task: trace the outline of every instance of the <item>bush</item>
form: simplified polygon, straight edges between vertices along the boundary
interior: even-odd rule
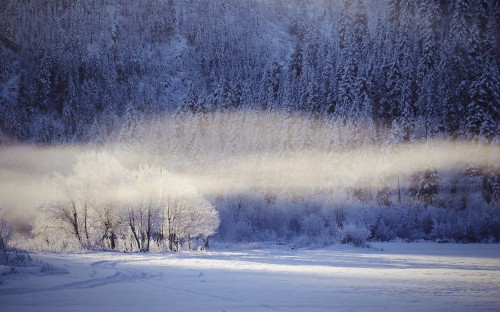
[[[368,246],[367,241],[370,235],[370,231],[364,226],[350,223],[340,230],[341,243],[346,244],[351,244],[356,247],[364,247]]]
[[[378,241],[390,241],[398,237],[396,235],[393,230],[390,226],[383,218],[379,218],[379,219],[372,231],[372,239]]]
[[[321,235],[325,230],[324,221],[321,217],[316,214],[309,214],[304,220],[302,226],[306,235],[311,239]]]

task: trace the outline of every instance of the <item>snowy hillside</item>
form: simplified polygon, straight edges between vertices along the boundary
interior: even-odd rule
[[[490,142],[498,133],[498,15],[499,9],[496,1],[474,0],[430,2],[349,0],[241,1],[209,1],[154,0],[146,1],[100,0],[60,1],[5,1],[1,11],[0,56],[1,72],[2,128],[15,139],[33,142],[74,142],[102,140],[121,127],[128,127],[125,119],[127,110],[138,119],[156,117],[179,110],[196,112],[251,108],[275,111],[299,111],[315,115],[319,114],[372,127],[375,141],[380,143],[387,131],[398,132],[399,140],[410,141],[441,137],[457,139],[472,138]],[[351,134],[341,140],[351,141]]]

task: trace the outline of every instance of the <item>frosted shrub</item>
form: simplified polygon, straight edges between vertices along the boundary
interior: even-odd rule
[[[477,210],[471,209],[466,210],[467,214],[468,214],[467,219],[473,228],[478,241],[492,242],[496,242],[500,241],[500,206],[492,204],[484,209]]]
[[[320,247],[328,245],[335,243],[337,235],[336,234],[337,229],[336,224],[332,227],[330,225],[321,215],[317,214],[309,214],[302,223],[302,227],[303,231],[302,239],[294,240],[294,244],[297,246],[301,246]]]
[[[310,214],[305,218],[303,222],[302,227],[306,235],[311,239],[318,236],[325,230],[324,221],[321,217],[316,214]]]
[[[340,235],[341,243],[346,244],[351,244],[357,247],[363,247],[367,246],[367,240],[370,235],[370,231],[364,226],[350,223],[346,225],[340,231]]]
[[[377,222],[372,231],[372,239],[379,241],[390,241],[396,238],[397,236],[392,228],[387,224],[385,219],[381,218],[379,218],[378,222]]]
[[[237,241],[247,241],[251,239],[253,232],[253,230],[251,224],[246,220],[241,220],[235,224],[234,229],[234,239]]]
[[[419,223],[421,211],[418,205],[414,206],[402,207],[395,207],[395,214],[394,218],[390,224],[393,225],[395,234],[400,238],[405,240],[412,241],[421,238],[423,234],[423,232]]]

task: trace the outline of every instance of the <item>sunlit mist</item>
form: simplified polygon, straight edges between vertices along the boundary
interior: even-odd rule
[[[409,177],[419,172],[432,169],[444,174],[455,171],[462,172],[471,168],[498,171],[500,150],[498,146],[459,142],[429,140],[411,144],[398,143],[366,144],[374,134],[358,130],[358,142],[337,142],[336,137],[342,126],[324,120],[307,118],[299,115],[261,114],[249,112],[238,114],[192,116],[178,116],[136,126],[128,141],[94,145],[41,147],[29,146],[5,146],[0,149],[0,205],[7,216],[27,214],[33,208],[62,195],[61,186],[54,182],[54,175],[67,176],[75,172],[91,176],[94,184],[107,180],[98,188],[102,195],[117,200],[138,200],[133,197],[145,197],[143,190],[160,193],[167,197],[171,194],[193,194],[212,197],[259,192],[278,194],[285,196],[305,196],[317,194],[338,194],[342,191],[356,189],[376,190],[383,187],[396,188],[408,187]],[[140,179],[125,170],[143,170],[148,167],[157,168],[165,173],[151,175]],[[82,164],[88,155],[106,152],[106,157],[87,159],[86,165]]]

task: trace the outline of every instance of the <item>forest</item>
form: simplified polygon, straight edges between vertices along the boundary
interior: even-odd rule
[[[500,2],[493,0],[290,0],[50,0],[4,0],[0,9],[0,145],[0,213],[0,249],[9,241],[31,250],[77,250],[84,247],[129,250],[173,250],[209,247],[209,241],[220,244],[261,241],[285,242],[297,246],[322,246],[344,242],[365,247],[368,241],[425,240],[465,242],[500,242]],[[18,202],[10,197],[19,194],[16,181],[24,195],[35,191],[37,200]]]

